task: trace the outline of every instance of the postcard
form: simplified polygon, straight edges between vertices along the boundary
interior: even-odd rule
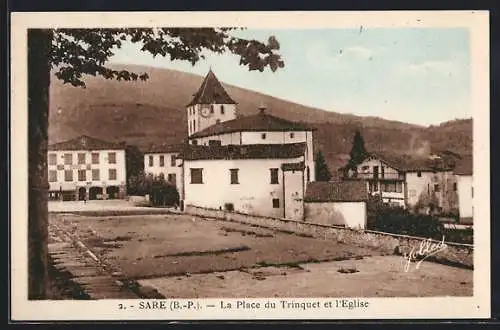
[[[214,320],[457,319],[490,317],[489,72],[489,14],[485,11],[420,11],[316,12],[103,12],[11,13],[11,269],[11,316],[13,320]]]

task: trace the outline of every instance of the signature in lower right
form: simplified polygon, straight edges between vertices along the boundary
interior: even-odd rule
[[[445,250],[447,247],[446,243],[444,243],[445,237],[443,236],[442,240],[438,243],[435,242],[430,238],[423,241],[419,244],[418,249],[416,245],[407,253],[403,253],[403,258],[405,259],[404,270],[406,272],[408,272],[410,268],[412,262],[416,261],[415,269],[418,269],[423,261],[429,257],[438,253]],[[422,258],[421,259],[417,261],[418,258]]]

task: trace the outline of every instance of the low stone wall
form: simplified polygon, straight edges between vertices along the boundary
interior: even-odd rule
[[[341,243],[352,244],[375,249],[383,253],[392,254],[398,254],[402,255],[410,252],[413,247],[416,251],[428,239],[424,238],[365,230],[355,230],[339,226],[325,225],[286,219],[273,218],[243,214],[239,213],[208,209],[187,205],[185,208],[185,213],[204,217],[236,222],[261,227],[269,228],[281,231],[290,232],[336,241]],[[446,242],[447,248],[426,259],[427,260],[472,269],[473,267],[473,245]],[[428,240],[434,244],[438,244],[440,242],[433,240]]]

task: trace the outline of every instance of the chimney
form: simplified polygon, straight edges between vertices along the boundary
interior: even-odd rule
[[[267,108],[266,107],[262,102],[261,104],[258,109],[259,109],[259,113],[262,114],[264,114]]]

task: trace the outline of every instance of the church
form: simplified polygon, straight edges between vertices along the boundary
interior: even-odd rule
[[[181,201],[181,205],[239,212],[254,215],[300,220],[304,218],[304,195],[308,183],[314,181],[313,128],[303,124],[290,121],[271,115],[264,106],[255,109],[255,113],[245,116],[239,116],[237,102],[230,97],[211,69],[190,102],[186,105],[188,134],[187,142],[176,155],[179,161],[179,179],[177,183]],[[148,160],[152,153],[144,155]]]

